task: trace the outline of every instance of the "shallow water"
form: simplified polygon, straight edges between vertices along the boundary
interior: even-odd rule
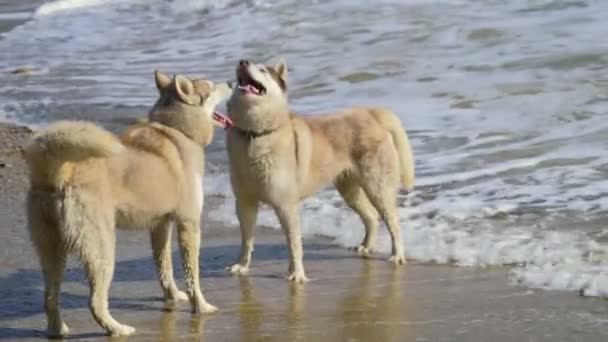
[[[412,195],[400,198],[402,219],[408,256],[420,260],[479,266],[503,264],[514,265],[513,279],[528,286],[578,290],[587,295],[608,295],[608,91],[608,41],[601,39],[607,32],[608,3],[604,1],[495,0],[395,1],[329,0],[173,1],[149,0],[55,0],[38,7],[26,23],[2,35],[0,42],[0,71],[27,65],[36,68],[37,74],[28,77],[8,75],[0,86],[0,118],[36,125],[58,118],[87,118],[111,126],[145,113],[156,97],[152,75],[153,68],[222,80],[232,77],[235,63],[241,56],[264,61],[283,55],[290,66],[290,93],[294,109],[302,113],[319,113],[354,104],[380,104],[396,110],[409,130],[417,160],[417,189]],[[306,201],[302,212],[305,233],[331,236],[344,245],[356,245],[364,234],[361,225],[332,189]],[[210,214],[212,219],[236,225],[221,136],[213,146],[205,191],[221,201]],[[7,5],[1,20],[23,18],[28,9]],[[260,224],[278,225],[267,211],[260,218]],[[388,236],[383,231],[381,251],[388,252]]]

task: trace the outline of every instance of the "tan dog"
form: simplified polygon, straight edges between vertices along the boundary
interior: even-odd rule
[[[297,116],[289,111],[286,89],[287,79],[287,67],[284,61],[273,67],[258,65],[242,60],[235,71],[239,83],[228,102],[228,113],[234,123],[227,136],[231,179],[242,236],[241,254],[237,262],[228,269],[233,273],[248,273],[253,247],[253,231],[260,202],[269,204],[274,210],[286,235],[289,251],[289,280],[299,282],[307,281],[302,262],[303,257],[299,219],[299,201],[333,182],[345,201],[362,219],[366,232],[365,237],[358,249],[361,254],[367,254],[373,249],[379,215],[388,227],[392,240],[392,262],[399,264],[405,263],[401,230],[396,212],[396,195],[400,185],[411,190],[414,179],[414,161],[408,139],[399,119],[392,112],[378,108],[353,108],[332,115],[312,117]]]
[[[149,115],[149,122],[130,126],[120,138],[91,123],[72,121],[58,122],[35,134],[25,149],[25,156],[31,172],[31,185],[27,200],[27,210],[30,235],[40,258],[45,281],[45,308],[48,320],[48,333],[52,336],[64,336],[70,331],[60,316],[58,301],[61,281],[67,255],[73,253],[82,261],[90,286],[90,309],[96,321],[111,335],[120,336],[133,334],[136,329],[113,320],[108,309],[108,292],[114,271],[116,228],[149,231],[154,257],[165,299],[169,303],[189,299],[195,314],[216,311],[215,307],[206,302],[199,286],[199,270],[200,220],[203,201],[202,184],[204,168],[204,146],[210,143],[213,135],[213,111],[216,104],[229,95],[230,89],[225,83],[217,86],[206,80],[193,80],[177,75],[173,79],[157,71],[155,77],[160,96]],[[187,293],[179,291],[174,280],[171,257],[171,226],[175,223],[186,279]]]

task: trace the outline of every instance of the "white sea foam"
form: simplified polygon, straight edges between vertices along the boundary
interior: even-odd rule
[[[437,200],[399,209],[407,257],[421,262],[450,263],[461,266],[482,267],[502,265],[513,266],[512,279],[522,285],[534,288],[576,290],[587,296],[608,296],[608,245],[595,241],[576,229],[567,232],[550,230],[542,226],[519,226],[515,223],[503,222],[491,219],[501,214],[506,214],[517,209],[516,204],[505,204],[498,206],[488,206],[483,201],[473,200],[464,201]],[[334,191],[326,191],[305,201],[302,207],[301,222],[304,236],[320,235],[333,238],[335,242],[346,247],[357,246],[361,241],[365,232],[357,216],[343,205],[341,200]],[[238,225],[226,175],[214,175],[206,179],[207,194],[220,194],[226,198],[222,205],[210,213],[213,218],[234,226]],[[258,225],[280,228],[274,215],[268,208],[263,208],[259,216]],[[379,231],[378,253],[390,254],[390,239],[385,229]],[[409,202],[415,202],[420,193],[414,192]]]
[[[202,9],[223,8],[236,0],[174,0],[170,1],[162,0],[57,0],[45,3],[38,8],[34,13],[34,17],[40,17],[52,15],[70,14],[71,11],[86,10],[99,10],[100,7],[111,8],[123,8],[128,6],[145,4],[148,5],[167,8],[177,12],[204,10]]]
[[[119,0],[58,0],[56,1],[51,1],[43,4],[34,12],[34,17],[46,16],[75,10],[83,9],[100,6],[109,5],[115,5],[125,1]]]

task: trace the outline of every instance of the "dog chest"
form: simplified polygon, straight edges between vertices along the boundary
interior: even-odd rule
[[[277,163],[275,159],[271,153],[260,153],[260,151],[251,151],[254,153],[248,153],[244,155],[240,155],[232,160],[236,164],[234,169],[239,175],[239,176],[245,180],[254,182],[261,185],[270,183],[274,169]]]
[[[298,184],[295,169],[294,155],[279,153],[274,149],[257,146],[247,146],[250,148],[236,149],[231,149],[231,172],[237,186],[246,188],[258,196],[262,200],[271,202],[278,198],[282,198],[292,192],[297,192]]]

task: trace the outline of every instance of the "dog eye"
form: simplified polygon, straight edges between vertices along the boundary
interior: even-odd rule
[[[266,69],[264,68],[259,68],[260,72],[265,73],[266,73]]]

